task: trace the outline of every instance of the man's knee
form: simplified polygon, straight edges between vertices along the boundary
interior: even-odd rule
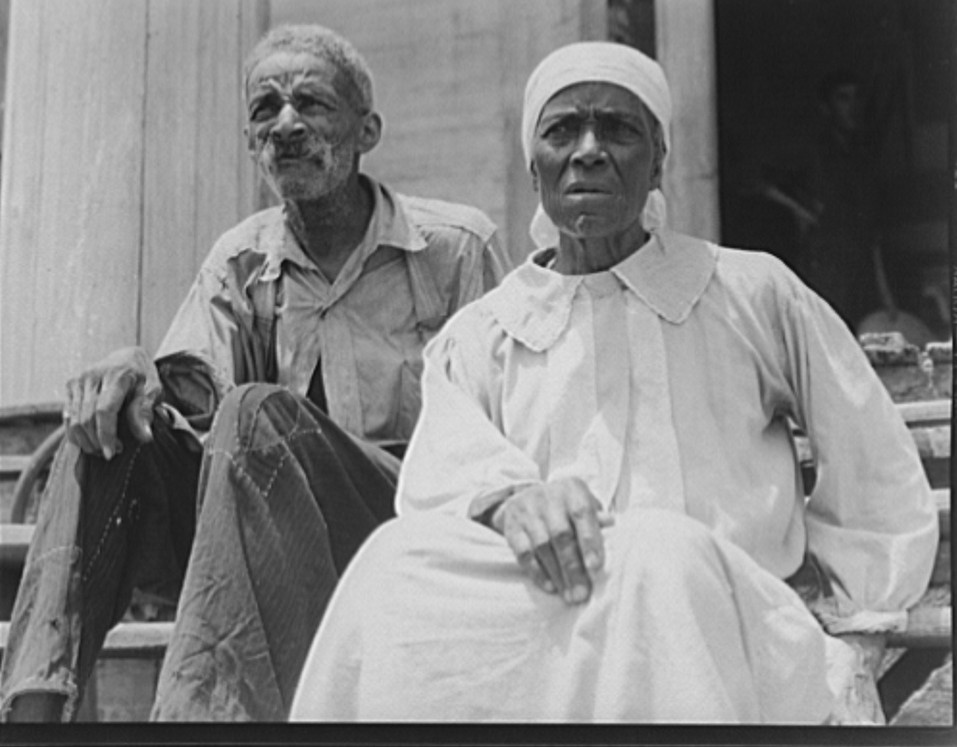
[[[304,418],[312,419],[308,412],[304,399],[281,385],[262,383],[251,383],[236,387],[225,396],[218,410],[209,439],[209,446],[214,449],[235,452],[267,449],[283,440],[297,427],[302,427]]]

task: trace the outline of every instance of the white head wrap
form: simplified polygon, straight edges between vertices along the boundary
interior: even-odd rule
[[[545,105],[555,94],[572,85],[585,82],[604,82],[618,85],[635,94],[645,104],[661,125],[666,152],[671,149],[669,133],[672,109],[670,93],[664,74],[658,63],[634,48],[613,42],[578,42],[558,49],[545,58],[532,73],[526,86],[522,122],[522,142],[526,163],[530,168],[532,161],[532,148],[535,131]],[[650,192],[642,213],[642,226],[652,234],[664,225],[666,217],[665,201],[662,192],[656,189]],[[530,234],[538,247],[555,246],[558,242],[558,230],[539,204],[530,228]]]

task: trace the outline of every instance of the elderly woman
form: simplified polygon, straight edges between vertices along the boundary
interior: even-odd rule
[[[610,721],[816,723],[850,718],[839,706],[859,641],[849,633],[893,627],[927,585],[936,544],[937,519],[917,454],[889,398],[837,314],[770,255],[727,250],[665,229],[661,180],[672,104],[659,65],[632,48],[606,43],[578,43],[553,52],[533,73],[526,89],[523,130],[525,152],[543,209],[532,228],[542,248],[493,291],[458,314],[426,350],[424,409],[399,478],[397,519],[377,531],[350,565],[314,642],[293,708],[294,719]],[[831,594],[816,619],[787,581],[812,555]],[[806,501],[787,419],[796,420],[810,435],[820,464],[817,485]]]

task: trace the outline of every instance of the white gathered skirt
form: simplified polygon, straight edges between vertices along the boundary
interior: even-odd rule
[[[826,651],[829,639],[792,589],[760,567],[739,548],[719,538],[699,522],[674,511],[644,508],[617,515],[615,525],[604,530],[607,559],[587,604],[573,607],[535,587],[523,574],[503,537],[471,520],[439,513],[412,514],[392,521],[377,530],[352,561],[338,587],[309,654],[292,708],[291,720],[741,723],[823,723],[835,699],[827,685]]]

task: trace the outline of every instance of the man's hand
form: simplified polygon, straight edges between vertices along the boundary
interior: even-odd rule
[[[144,350],[137,346],[116,351],[97,364],[67,382],[67,400],[64,411],[64,417],[67,427],[67,437],[87,454],[101,454],[108,460],[123,449],[117,434],[117,426],[120,413],[125,407],[127,421],[135,440],[145,443],[152,440],[153,407],[162,390],[156,366]]]
[[[522,568],[540,588],[549,593],[559,593],[567,604],[581,604],[591,596],[592,577],[604,564],[604,548],[600,529],[613,523],[611,517],[603,513],[599,504],[581,480],[569,479],[535,486],[518,491],[504,501],[492,517],[492,527],[504,535]]]

